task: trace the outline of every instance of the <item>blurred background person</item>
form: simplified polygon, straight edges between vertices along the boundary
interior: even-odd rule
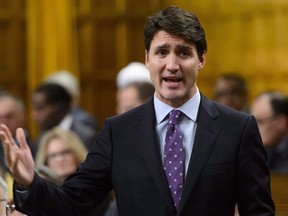
[[[42,135],[48,131],[55,127],[59,127],[63,129],[74,131],[78,135],[85,145],[89,152],[94,144],[96,136],[96,130],[89,127],[80,122],[75,122],[72,115],[70,114],[72,107],[72,99],[71,95],[67,92],[65,88],[58,84],[52,83],[43,83],[36,88],[33,92],[32,97],[32,116],[36,123],[39,129],[39,136],[37,140],[38,144]]]
[[[248,113],[249,111],[247,105],[247,97],[248,93],[247,86],[245,79],[239,74],[235,73],[226,73],[219,75],[216,80],[214,86],[214,99],[220,103],[227,106],[231,107],[239,111],[245,112]]]
[[[8,198],[7,188],[7,184],[5,180],[5,171],[4,167],[0,165],[0,215],[1,215],[5,216],[6,214],[6,206]]]
[[[260,94],[252,101],[250,109],[251,114],[256,118],[263,143],[267,151],[268,158],[267,163],[269,170],[288,171],[288,97],[284,93],[277,91],[265,91]]]
[[[136,81],[130,83],[123,87],[118,89],[116,99],[116,112],[117,114],[121,114],[144,103],[150,99],[153,96],[155,89],[152,83],[148,82],[141,81]]]
[[[58,70],[60,71],[56,71],[49,76],[44,79],[45,84],[46,83],[55,83],[60,85],[66,89],[71,96],[72,98],[72,108],[70,112],[71,116],[72,115],[75,122],[79,122],[84,125],[91,128],[96,130],[98,129],[97,122],[96,118],[91,114],[85,110],[82,109],[79,104],[81,95],[79,79],[70,72],[66,70]]]
[[[132,62],[122,69],[119,72],[116,79],[117,88],[116,101],[116,110],[117,116],[124,113],[144,103],[152,97],[155,91],[154,85],[152,83],[150,77],[149,72],[144,64],[139,62]],[[115,198],[110,204],[107,210],[103,216],[118,216],[117,203]]]
[[[116,79],[116,84],[118,89],[119,89],[127,85],[132,82],[145,82],[152,83],[151,81],[149,72],[147,68],[146,69],[146,65],[140,62],[131,62],[126,66],[121,69],[118,73]]]
[[[39,145],[39,149],[36,156],[36,169],[39,174],[46,179],[53,183],[57,185],[61,185],[67,177],[74,173],[79,165],[84,161],[86,157],[88,152],[83,143],[77,134],[71,131],[64,130],[58,127],[51,130],[44,135],[41,139]],[[112,199],[112,195],[109,195],[103,202],[100,206],[96,208],[93,212],[88,215],[92,216],[99,216],[103,215],[106,210],[109,203]]]
[[[19,126],[24,129],[27,141],[30,148],[33,156],[35,156],[36,147],[32,145],[31,141],[28,136],[28,133],[26,129],[25,114],[25,110],[24,105],[21,99],[13,95],[6,91],[2,90],[0,93],[0,124],[6,124],[11,131],[13,137],[17,144],[16,134],[16,130]],[[6,171],[6,162],[2,144],[0,139],[0,164],[1,176],[3,180],[2,183],[2,187],[5,183],[6,187],[5,192],[6,205],[13,199],[12,189],[13,187],[13,180],[9,172]],[[1,204],[5,203],[3,201]]]
[[[11,131],[15,141],[16,141],[17,144],[16,133],[16,129],[19,127],[23,128],[25,132],[27,141],[30,148],[32,152],[32,155],[35,156],[35,146],[33,145],[32,144],[27,131],[26,127],[25,112],[25,108],[23,103],[21,99],[9,93],[10,92],[1,91],[0,94],[0,124],[6,124]],[[1,144],[0,146],[0,162],[5,165],[3,149]]]
[[[62,182],[70,175],[75,172],[78,166],[84,161],[86,157],[88,152],[78,135],[71,131],[64,130],[60,128],[56,127],[45,134],[41,139],[39,144],[39,148],[36,157],[36,168],[41,170],[43,166],[48,167]]]
[[[126,66],[119,71],[116,78],[117,91],[116,96],[116,115],[122,114],[144,103],[153,96],[155,89],[151,81],[150,76],[145,64],[138,62],[131,62]],[[105,216],[118,216],[117,204],[116,199],[113,199],[104,215]]]
[[[0,163],[0,215],[7,216],[26,216],[26,215],[21,213],[16,210],[15,209],[15,205],[14,207],[12,195],[10,195],[8,194],[13,192],[12,191],[8,191],[13,189],[8,187],[12,187],[13,180],[12,177],[7,178],[8,174],[4,165]],[[7,181],[8,179],[8,183]],[[10,182],[10,186],[9,184]]]

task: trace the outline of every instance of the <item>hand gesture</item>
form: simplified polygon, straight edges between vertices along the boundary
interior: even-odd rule
[[[3,147],[6,157],[8,167],[14,179],[19,186],[23,189],[27,189],[31,184],[33,180],[34,176],[34,172],[35,164],[29,147],[26,141],[24,132],[22,128],[18,128],[16,131],[16,136],[19,143],[19,148],[15,143],[10,131],[7,126],[2,124],[0,127],[0,134]]]

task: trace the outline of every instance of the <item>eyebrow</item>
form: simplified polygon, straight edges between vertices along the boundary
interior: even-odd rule
[[[188,45],[184,45],[178,44],[180,45],[176,45],[176,49],[182,49],[189,50],[193,50],[193,47],[192,47]],[[156,47],[155,46],[155,50],[162,49],[166,49],[170,47],[170,45],[166,44],[162,44],[164,45],[160,45]]]
[[[168,48],[171,46],[167,44],[162,44],[164,45],[160,45],[156,47],[155,46],[155,50],[164,49]]]
[[[194,47],[187,45],[177,45],[176,48],[178,49],[191,50],[192,52],[193,48]]]

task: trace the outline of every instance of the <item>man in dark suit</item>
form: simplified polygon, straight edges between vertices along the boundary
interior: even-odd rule
[[[101,202],[110,190],[114,189],[120,216],[217,216],[233,216],[236,203],[241,215],[275,215],[273,202],[271,198],[269,172],[265,163],[266,157],[255,119],[251,116],[223,106],[209,100],[199,92],[196,83],[198,72],[205,65],[207,48],[204,31],[195,15],[176,7],[168,7],[148,18],[145,28],[146,65],[149,70],[156,91],[153,99],[121,115],[107,119],[98,137],[95,147],[75,174],[66,180],[61,188],[52,187],[34,173],[34,163],[22,136],[22,130],[18,129],[18,137],[21,144],[19,149],[10,137],[8,129],[2,124],[1,135],[9,160],[9,166],[16,182],[15,196],[16,208],[30,215],[59,215],[63,216],[86,215],[93,207]]]

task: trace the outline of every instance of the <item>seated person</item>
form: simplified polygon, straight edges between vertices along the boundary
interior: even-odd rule
[[[81,108],[79,104],[80,100],[81,93],[80,88],[80,84],[79,79],[70,72],[66,70],[58,70],[60,71],[56,71],[44,79],[45,84],[46,83],[53,83],[58,84],[65,88],[72,98],[72,106],[71,113],[70,113],[73,117],[74,121],[79,122],[83,124],[88,127],[93,128],[91,129],[96,130],[98,129],[97,122],[94,116],[85,110]]]
[[[150,99],[153,95],[155,90],[153,85],[151,83],[147,82],[132,82],[121,88],[117,90],[117,96],[116,100],[117,104],[116,111],[117,114],[121,114],[144,103]]]
[[[68,176],[69,176],[76,171],[78,165],[84,161],[87,155],[87,150],[82,142],[79,138],[74,132],[61,129],[56,127],[45,134],[40,141],[38,151],[36,157],[36,167],[42,175],[46,174],[51,180],[54,171],[54,180],[56,175],[62,183]],[[49,174],[49,170],[44,168],[47,167],[51,170]]]
[[[247,102],[247,94],[248,94],[246,82],[244,78],[240,75],[236,73],[226,73],[221,75],[216,79],[214,87],[214,96],[216,101],[222,104],[233,108],[239,111],[245,112],[248,113]]]
[[[265,91],[261,93],[252,101],[250,109],[252,115],[254,115],[257,121],[263,144],[267,151],[267,157],[268,155],[267,164],[269,169],[277,171],[288,171],[288,97],[284,93],[277,91]]]
[[[53,183],[59,186],[63,183],[65,179],[75,172],[77,168],[85,159],[88,153],[83,143],[75,133],[71,131],[64,130],[60,128],[56,127],[45,134],[40,141],[39,145],[39,149],[36,156],[36,169],[39,174],[44,178]],[[111,196],[108,196],[99,207],[95,208],[95,209],[90,215],[101,216],[104,212],[106,210],[107,206],[111,199]]]
[[[71,113],[72,105],[72,99],[71,95],[67,92],[65,88],[60,85],[52,83],[45,83],[40,85],[33,91],[32,98],[32,116],[36,123],[39,129],[40,133],[38,137],[37,142],[38,144],[43,134],[55,127],[60,127],[63,129],[70,130],[76,133],[80,138],[85,145],[88,151],[90,151],[95,142],[96,136],[96,130],[91,128],[76,120]]]

